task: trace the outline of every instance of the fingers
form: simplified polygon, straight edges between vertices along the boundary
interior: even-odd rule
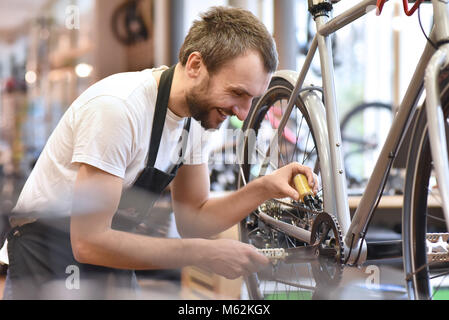
[[[241,266],[242,268],[242,272],[241,272],[243,276],[248,276],[259,271],[270,264],[270,260],[265,256],[257,251],[256,248],[253,247],[249,253],[248,257],[248,261]]]
[[[264,266],[270,264],[270,260],[264,255],[258,252],[256,248],[257,247],[251,246],[252,248],[251,258],[256,264]]]
[[[253,245],[245,244],[246,248],[248,251],[246,252],[247,256],[247,260],[242,263],[242,268],[244,271],[244,275],[249,275],[258,271],[270,264],[270,260],[264,255],[258,252],[256,248]]]
[[[315,195],[318,192],[319,186],[318,176],[310,170],[311,175],[306,177],[308,178],[308,183]]]
[[[307,178],[309,186],[311,187],[315,195],[318,191],[319,187],[318,176],[314,173],[313,172],[311,168],[300,164],[296,162],[289,164],[293,167],[292,168],[293,177],[297,175],[298,174],[304,174]]]
[[[239,264],[233,267],[226,268],[222,275],[229,279],[235,279],[241,276],[248,276],[259,271],[265,267],[270,264],[269,259],[263,255],[257,252],[255,248],[253,248],[248,251],[248,255],[244,259],[243,256]]]
[[[237,240],[223,239],[218,240],[213,240],[216,255],[210,260],[211,256],[208,256],[208,262],[202,266],[213,272],[223,276],[229,279],[234,279],[243,276],[247,276],[259,271],[270,264],[270,260],[262,254],[259,253],[256,248],[252,245],[241,242]]]
[[[315,195],[318,193],[320,185],[318,177],[314,172],[313,174],[314,182],[313,191]]]
[[[283,196],[287,196],[295,200],[299,200],[299,194],[296,189],[292,186],[290,185],[286,185],[285,188],[282,188],[282,192]]]

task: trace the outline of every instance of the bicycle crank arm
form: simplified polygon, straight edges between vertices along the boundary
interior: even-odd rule
[[[301,247],[297,247],[293,248],[285,249],[287,255],[284,261],[285,264],[287,264],[306,263],[319,258],[319,245],[318,243],[314,245],[309,245]]]

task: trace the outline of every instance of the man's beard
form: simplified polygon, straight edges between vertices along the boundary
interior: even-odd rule
[[[209,85],[209,79],[202,81],[201,84],[189,91],[186,95],[186,102],[188,106],[191,117],[199,122],[203,128],[208,129],[215,129],[220,127],[221,123],[217,125],[219,126],[213,124],[210,118],[211,110],[213,110],[211,107],[212,103],[206,98]]]

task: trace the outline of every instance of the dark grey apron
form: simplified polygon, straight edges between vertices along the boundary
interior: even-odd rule
[[[154,116],[148,156],[146,166],[134,183],[132,188],[126,189],[120,200],[119,209],[113,219],[112,228],[125,231],[133,231],[141,223],[147,215],[148,211],[154,204],[176,175],[177,170],[182,166],[183,153],[186,148],[188,135],[191,123],[191,118],[188,118],[184,127],[183,134],[180,138],[178,146],[181,146],[179,153],[179,160],[166,173],[154,167],[157,156],[166,116],[169,96],[175,65],[162,74],[158,91],[158,95],[156,105],[158,106],[157,111]]]
[[[8,274],[11,290],[8,294],[8,298],[19,299],[132,299],[137,298],[137,281],[133,270],[123,270],[78,263],[73,256],[70,240],[70,217],[53,219],[39,219],[35,222],[12,228],[7,236],[8,242],[9,265]],[[150,142],[148,157],[146,166],[136,180],[132,187],[124,191],[120,200],[119,209],[113,219],[112,228],[132,232],[143,221],[162,192],[174,178],[178,169],[182,164],[183,152],[187,142],[187,137],[183,137],[179,161],[172,166],[168,173],[161,171],[154,167],[160,143],[166,115],[168,102],[175,65],[162,73],[159,86]],[[184,133],[190,129],[191,118],[186,121]]]

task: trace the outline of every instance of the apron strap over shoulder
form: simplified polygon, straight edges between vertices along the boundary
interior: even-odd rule
[[[172,82],[175,70],[176,65],[174,65],[163,72],[161,76],[158,91],[156,104],[154,113],[152,129],[150,141],[149,153],[148,158],[147,167],[154,167],[160,143],[164,126],[168,105]]]

